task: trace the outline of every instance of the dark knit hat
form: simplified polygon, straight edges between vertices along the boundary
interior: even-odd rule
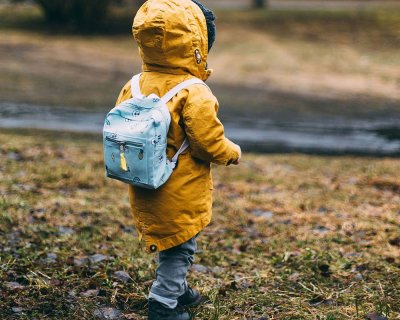
[[[215,20],[216,18],[214,14],[211,10],[207,8],[197,0],[192,0],[193,2],[197,4],[202,11],[205,17],[207,25],[208,37],[208,51],[210,51],[215,41],[216,35],[216,29]]]

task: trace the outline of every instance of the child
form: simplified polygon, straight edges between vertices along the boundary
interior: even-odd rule
[[[187,136],[190,144],[189,149],[179,156],[178,164],[169,180],[157,190],[151,190],[129,186],[130,203],[136,228],[140,239],[144,240],[147,252],[159,252],[159,260],[156,280],[153,284],[149,295],[148,314],[150,320],[160,320],[167,319],[186,320],[191,318],[185,307],[198,305],[201,299],[199,293],[188,286],[186,279],[187,272],[194,260],[193,256],[196,250],[196,235],[209,224],[211,218],[212,196],[212,182],[210,162],[221,165],[238,164],[241,156],[241,148],[225,138],[223,126],[217,117],[218,103],[216,99],[206,86],[197,83],[178,93],[168,104],[171,115],[171,122],[168,135],[167,155],[171,159]],[[137,13],[133,25],[133,32],[143,63],[140,84],[141,92],[146,95],[154,93],[161,97],[177,84],[194,77],[207,80],[211,73],[207,68],[207,57],[215,39],[215,18],[212,12],[194,0],[148,0]],[[118,99],[117,104],[132,97],[129,81],[122,90]]]

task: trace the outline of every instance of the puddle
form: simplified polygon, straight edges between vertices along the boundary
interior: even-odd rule
[[[275,121],[271,119],[225,119],[224,123],[227,136],[236,142],[240,143],[245,150],[263,152],[301,152],[339,154],[394,155],[400,155],[400,112],[399,119],[369,120],[349,120],[343,119],[308,121]],[[97,133],[101,133],[106,112],[91,112],[86,109],[59,107],[37,106],[9,103],[0,103],[0,128],[28,128]]]

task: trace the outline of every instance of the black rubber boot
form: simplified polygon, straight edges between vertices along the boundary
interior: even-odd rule
[[[174,309],[170,309],[165,307],[160,303],[154,300],[150,299],[148,303],[148,320],[190,320],[192,319],[190,315],[185,309],[184,307],[178,304],[178,306]]]
[[[178,299],[178,304],[182,305],[180,306],[191,307],[195,307],[201,304],[202,298],[198,291],[189,287],[187,287],[187,289],[185,293],[181,296]]]

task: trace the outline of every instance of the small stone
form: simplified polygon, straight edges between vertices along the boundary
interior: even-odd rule
[[[9,151],[7,155],[8,159],[15,161],[20,161],[22,160],[22,156],[19,153],[11,151],[10,153]]]
[[[12,311],[15,313],[21,313],[23,310],[23,308],[17,307],[12,307]]]
[[[300,276],[300,273],[296,272],[293,273],[288,277],[289,281],[297,282]]]
[[[94,316],[95,317],[102,320],[108,320],[121,319],[122,314],[121,311],[118,310],[114,308],[107,307],[105,308],[96,309],[93,314]]]
[[[57,279],[51,279],[50,281],[50,285],[55,286],[59,286],[63,283],[59,280]]]
[[[125,283],[127,283],[130,279],[131,281],[131,278],[129,274],[127,272],[123,271],[116,271],[115,273],[114,271],[114,276],[119,280]]]
[[[370,320],[388,320],[388,318],[380,315],[375,312],[371,313],[370,313],[365,316],[365,319]]]
[[[398,238],[394,238],[389,240],[389,244],[393,246],[397,246],[400,247],[400,237],[396,237]]]
[[[75,298],[76,296],[76,291],[72,290],[68,292],[68,297],[71,298]]]
[[[312,229],[315,233],[319,233],[322,234],[326,233],[330,231],[330,229],[324,226],[317,226]]]
[[[365,264],[361,264],[356,266],[355,269],[357,271],[362,272],[368,270],[368,265],[366,262]]]
[[[72,228],[61,226],[60,226],[58,231],[59,235],[71,235],[75,233],[75,232]]]
[[[78,267],[81,267],[87,265],[89,263],[89,259],[86,257],[74,257],[73,260],[73,264]]]
[[[318,268],[320,271],[322,276],[329,277],[331,273],[330,270],[330,266],[326,264],[322,264],[318,266]]]
[[[321,213],[326,213],[330,210],[329,209],[323,206],[321,206],[320,208],[319,206],[318,212]]]
[[[258,217],[266,218],[269,219],[273,217],[274,215],[274,213],[270,211],[265,211],[257,209],[252,211],[252,214]]]
[[[320,296],[316,296],[318,297],[315,297],[309,300],[308,303],[311,307],[315,307],[321,305],[326,300],[322,297]]]
[[[137,314],[133,313],[129,313],[131,314],[124,314],[122,318],[122,319],[131,320],[140,320],[143,318]]]
[[[48,264],[55,263],[57,258],[57,254],[53,253],[47,253],[47,255],[45,259],[43,259],[43,262]]]
[[[193,264],[191,268],[194,271],[200,273],[207,273],[209,270],[210,269],[202,265],[198,264]]]
[[[23,289],[26,287],[16,282],[5,282],[6,287],[11,290],[16,290]]]
[[[363,277],[361,273],[358,273],[354,275],[354,280],[360,281],[363,280]]]
[[[35,246],[30,242],[26,242],[24,247],[27,248],[32,248],[30,247]]]
[[[211,269],[211,270],[213,274],[217,274],[218,275],[223,273],[224,271],[225,273],[225,269],[218,266],[214,267]]]
[[[47,258],[50,259],[54,259],[54,261],[57,257],[57,254],[53,253],[47,253]]]
[[[323,304],[328,306],[332,306],[336,304],[335,300],[330,299],[326,299]]]
[[[99,290],[98,289],[94,289],[92,290],[88,290],[84,292],[80,292],[82,293],[80,295],[84,297],[94,297],[98,295],[99,294]]]
[[[101,262],[106,260],[110,260],[111,258],[112,257],[101,254],[95,254],[89,257],[89,261],[93,264]]]
[[[126,233],[132,234],[136,234],[136,230],[134,226],[130,226],[122,225],[122,230]]]
[[[391,264],[395,263],[395,261],[396,261],[394,257],[387,257],[386,256],[385,261]]]

